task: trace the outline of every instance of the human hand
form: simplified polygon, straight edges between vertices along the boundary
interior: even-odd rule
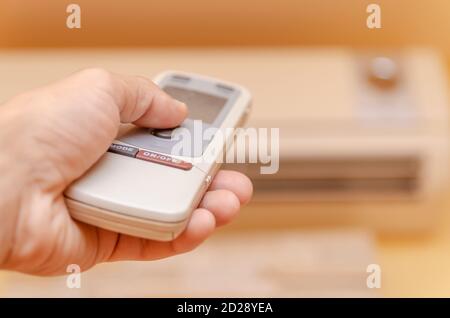
[[[133,123],[144,127],[163,128],[176,126],[183,121],[187,114],[187,106],[171,98],[150,81],[141,77],[128,77],[112,74],[101,69],[87,69],[56,83],[19,95],[0,107],[0,170],[4,174],[0,180],[0,267],[38,275],[65,274],[68,264],[78,264],[84,271],[98,263],[121,260],[155,260],[191,250],[202,242],[219,226],[228,223],[237,213],[241,205],[250,201],[252,186],[248,178],[236,172],[220,170],[198,207],[193,213],[186,229],[178,238],[171,242],[158,242],[120,234],[76,221],[71,218],[64,201],[63,192],[70,183],[82,175],[101,157],[115,137],[121,123]]]

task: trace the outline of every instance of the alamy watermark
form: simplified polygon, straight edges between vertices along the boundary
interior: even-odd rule
[[[369,15],[367,16],[366,23],[367,28],[372,29],[379,29],[382,27],[381,22],[381,8],[379,4],[373,3],[366,6],[366,11]],[[70,13],[69,14],[66,19],[66,27],[70,29],[81,29],[81,8],[79,4],[71,3],[66,8],[66,13]]]
[[[70,29],[80,29],[81,27],[81,7],[77,4],[71,3],[73,4],[69,4],[66,8],[66,13],[70,13],[69,14],[66,19],[66,27]]]
[[[171,140],[176,141],[171,150],[171,155],[192,158],[192,163],[211,162],[232,164],[235,163],[241,164],[246,163],[257,164],[261,164],[260,171],[261,174],[273,174],[278,172],[279,168],[280,139],[279,128],[224,128],[220,129],[212,126],[205,126],[201,120],[194,120],[191,129],[180,127],[172,131]]]
[[[79,265],[77,264],[69,264],[66,269],[66,272],[69,273],[66,280],[66,284],[67,288],[73,289],[77,289],[81,288],[81,269]]]
[[[366,272],[369,273],[369,274],[366,280],[366,284],[367,288],[372,289],[377,288],[377,289],[381,288],[381,269],[380,265],[376,264],[369,264],[366,269]]]
[[[381,8],[379,4],[372,3],[367,6],[366,11],[369,14],[366,20],[366,24],[367,28],[372,29],[379,29],[382,27],[381,22]]]

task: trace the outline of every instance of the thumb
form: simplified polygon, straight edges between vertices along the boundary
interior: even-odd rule
[[[141,126],[157,128],[168,128],[177,126],[187,117],[187,108],[185,104],[177,100],[172,98],[150,80],[141,76],[125,76],[108,72],[102,69],[88,69],[75,74],[70,80],[84,84],[95,82],[104,92],[108,93],[113,100],[111,106],[116,107],[121,123],[133,123]]]
[[[122,76],[100,69],[87,69],[74,74],[65,79],[40,89],[38,94],[39,98],[34,98],[34,103],[38,103],[37,107],[33,107],[33,122],[38,125],[32,125],[34,138],[40,142],[33,147],[41,158],[37,158],[38,162],[45,162],[53,172],[45,177],[49,187],[55,187],[62,191],[66,186],[79,177],[95,163],[108,148],[111,142],[116,136],[121,123],[134,123],[141,126],[160,128],[174,127],[181,123],[187,115],[187,109],[186,105],[172,98],[151,81],[143,77]]]

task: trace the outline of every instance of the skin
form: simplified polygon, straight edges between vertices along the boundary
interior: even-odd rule
[[[144,127],[165,128],[176,126],[188,115],[186,105],[170,97],[149,80],[142,77],[130,77],[113,74],[101,69],[86,69],[58,82],[17,96],[0,106],[0,170],[2,174],[0,182],[0,268],[13,270],[36,275],[52,275],[65,274],[68,264],[78,264],[84,271],[99,263],[123,260],[155,260],[190,251],[204,241],[217,227],[228,223],[251,198],[252,184],[244,175],[230,171],[219,171],[198,207],[194,212],[186,229],[177,239],[171,242],[158,242],[120,234],[75,221],[70,217],[62,195],[69,184],[82,175],[101,157],[117,134],[121,123],[133,123]]]

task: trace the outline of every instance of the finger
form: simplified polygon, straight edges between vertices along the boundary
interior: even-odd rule
[[[250,200],[252,192],[252,185],[249,179],[240,173],[232,171],[219,171],[200,204],[200,208],[194,211],[186,229],[177,239],[172,242],[160,242],[141,239],[126,235],[121,235],[114,251],[109,259],[111,261],[137,259],[158,259],[189,251],[197,246],[207,238],[213,231],[216,224],[220,226],[229,222],[237,215],[241,201],[244,204]]]
[[[120,235],[115,248],[113,252],[107,261],[129,260],[153,260],[163,258],[190,251],[196,247],[212,234],[215,228],[215,219],[213,215],[210,211],[203,209],[196,209],[193,213],[186,228],[182,234],[173,241],[169,242],[163,242],[148,240],[126,235]]]
[[[210,211],[215,217],[217,226],[221,226],[226,224],[230,222],[238,213],[240,208],[240,202],[237,196],[231,191],[222,189],[217,189],[219,190],[208,191],[203,198],[199,206]]]
[[[228,190],[234,193],[239,200],[241,205],[247,204],[250,200],[252,196],[253,191],[253,187],[252,183],[248,177],[241,173],[235,171],[229,170],[220,170],[215,177],[208,190],[216,190],[223,189]]]

